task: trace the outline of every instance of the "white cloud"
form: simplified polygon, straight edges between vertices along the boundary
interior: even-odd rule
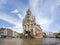
[[[19,24],[11,28],[13,29],[13,30],[18,32],[21,33],[23,32],[22,25],[20,22]]]
[[[16,20],[16,19],[6,14],[2,13],[0,13],[1,17],[0,15],[0,19],[4,20],[16,26],[12,27],[7,27],[12,29],[13,29],[13,30],[18,32],[22,32],[22,22],[20,20]]]
[[[40,24],[42,25],[46,25],[47,26],[50,22],[50,20],[46,19],[40,19]]]
[[[60,0],[56,0],[57,3],[60,3]]]
[[[47,4],[43,5],[43,0],[30,0],[29,3],[30,1],[30,6],[32,10],[32,11],[36,18],[36,22],[41,25],[42,29],[46,31],[46,29],[47,31],[50,25],[53,21],[54,20],[51,14],[51,18],[50,19],[46,18],[47,15],[46,14],[50,12],[45,13],[44,11],[47,11],[43,9],[47,8],[43,6],[49,5],[46,3]],[[50,7],[46,7],[49,9],[46,10],[51,11],[52,14],[55,10],[54,5],[51,6],[50,4]],[[41,3],[38,2],[41,1]],[[39,6],[40,4],[41,6],[42,7]],[[40,8],[41,8],[41,9],[40,10]]]
[[[20,12],[16,9],[12,11],[11,12],[11,13],[15,13],[15,14]]]
[[[20,18],[19,23],[18,23],[13,27],[13,31],[14,30],[18,32],[22,32],[23,31],[22,26],[22,21],[23,17],[19,12],[17,9],[16,9],[11,12],[15,14]],[[17,21],[17,20],[16,19],[16,21]]]
[[[0,18],[1,19],[13,24],[16,25],[18,21],[16,21],[16,19],[6,14],[0,14],[1,15]]]
[[[49,29],[49,27],[53,21],[53,19],[41,18],[40,16],[36,16],[36,22],[40,25],[43,30],[44,31],[48,31]]]
[[[29,0],[30,5],[32,8],[37,6],[37,5],[39,1],[40,0]]]
[[[50,7],[51,13],[54,13],[55,9],[55,5],[51,5]]]
[[[22,21],[23,17],[21,14],[18,14],[18,16]]]
[[[16,9],[10,12],[16,14],[22,21],[23,16],[19,13],[18,9]]]
[[[31,8],[32,13],[35,15],[36,18],[36,22],[41,25],[44,30],[47,30],[50,25],[53,22],[54,18],[53,18],[54,16],[53,16],[56,10],[55,10],[56,5],[58,6],[58,5],[60,5],[60,0],[56,0],[53,3],[51,3],[52,0],[50,2],[48,0],[45,0],[45,4],[43,5],[42,1],[43,2],[43,0],[29,0],[30,8]],[[2,14],[2,16],[0,16],[0,19],[2,19],[9,22],[10,23],[14,24],[15,26],[13,27],[14,30],[16,29],[17,32],[17,28],[19,32],[21,30],[22,31],[22,25],[21,25],[22,24],[22,20],[24,16],[22,14],[20,14],[19,9],[23,13],[23,11],[22,10],[26,11],[24,9],[26,8],[24,7],[24,9],[23,8],[21,9],[19,5],[15,3],[16,4],[17,9],[14,10],[10,12],[16,14],[21,20],[17,20],[16,19],[5,14]],[[46,15],[46,13],[45,13],[46,12],[46,9],[48,10],[47,13],[50,13],[48,11],[50,11],[53,14],[51,15],[51,19],[45,18]],[[24,4],[21,4],[21,6],[23,5],[24,6]],[[40,5],[42,6],[40,7]],[[39,1],[40,1],[40,4]],[[57,3],[55,4],[55,3]],[[46,6],[44,7],[44,6]],[[46,2],[47,1],[47,2]],[[2,4],[2,3],[1,3]],[[5,3],[4,3],[5,4]],[[53,4],[54,3],[54,4]],[[46,8],[46,9],[45,8]],[[47,8],[48,8],[48,9]],[[45,12],[44,11],[45,11]],[[25,14],[24,14],[25,15]],[[50,14],[49,14],[50,15]],[[48,17],[48,16],[47,17]]]
[[[60,0],[56,0],[55,3],[56,1],[56,6],[59,6],[60,4]]]

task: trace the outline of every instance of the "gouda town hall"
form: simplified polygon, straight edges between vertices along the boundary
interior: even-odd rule
[[[24,17],[22,27],[23,25],[23,32],[25,37],[28,38],[42,38],[43,37],[43,33],[41,28],[40,25],[37,24],[35,18],[32,14],[29,8],[26,12],[26,16]]]

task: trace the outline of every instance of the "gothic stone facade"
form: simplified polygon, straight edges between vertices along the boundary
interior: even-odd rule
[[[36,21],[35,23],[35,18],[31,13],[30,9],[29,8],[26,12],[26,15],[24,19],[23,20],[23,25],[22,23],[23,27],[23,32],[25,36],[26,36],[28,37],[26,38],[33,37],[35,38],[38,33],[37,34],[37,31],[42,32],[43,31],[39,28],[41,31],[40,31],[36,28],[37,26]],[[39,33],[40,34],[42,33]],[[41,35],[41,36],[42,36],[43,35]]]

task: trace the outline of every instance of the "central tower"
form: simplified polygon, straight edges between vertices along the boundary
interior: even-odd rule
[[[43,37],[43,33],[41,27],[34,21],[36,21],[34,16],[32,14],[29,8],[26,12],[26,15],[24,19],[23,20],[23,25],[22,23],[23,27],[23,32],[25,37],[28,38],[32,37],[37,38],[42,38]]]
[[[24,35],[28,35],[28,37],[34,37],[36,33],[34,32],[36,32],[35,28],[36,22],[35,23],[35,18],[32,14],[29,8],[26,12],[26,15],[24,19],[23,20],[23,25]]]

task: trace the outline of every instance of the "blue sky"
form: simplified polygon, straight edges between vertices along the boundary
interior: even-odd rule
[[[0,29],[2,27],[6,27],[11,28],[15,31],[19,32],[23,32],[22,27],[22,21],[24,17],[26,14],[27,9],[30,8],[31,11],[33,16],[35,16],[36,20],[36,23],[40,25],[44,32],[56,32],[60,31],[60,0],[0,0]]]

